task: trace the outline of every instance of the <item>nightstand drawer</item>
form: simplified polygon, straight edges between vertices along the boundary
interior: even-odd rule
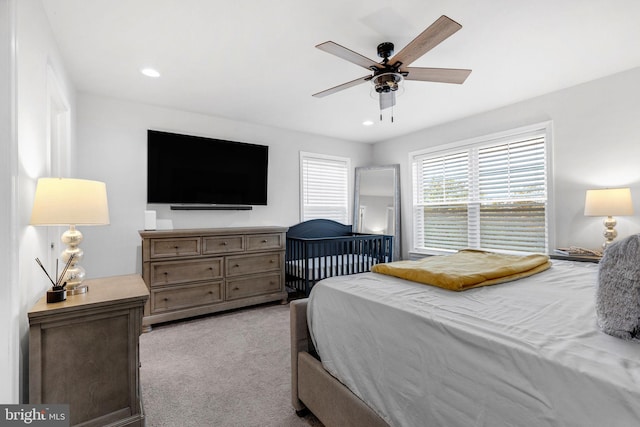
[[[221,279],[223,275],[223,258],[210,258],[190,261],[156,262],[151,264],[150,279],[150,286],[156,286],[167,285],[206,280]]]
[[[240,252],[245,250],[245,243],[244,236],[224,236],[222,237],[219,236],[215,237],[203,237],[203,254],[214,254],[232,252]]]
[[[152,290],[151,295],[152,312],[156,313],[190,307],[215,303],[223,301],[223,288],[222,281],[196,285],[187,285],[176,287]]]
[[[200,254],[200,237],[195,237],[193,238],[156,239],[152,239],[150,243],[150,258],[152,259],[174,257],[196,256]]]
[[[226,257],[226,276],[229,277],[254,273],[259,273],[267,271],[280,270],[282,265],[283,253],[269,253],[267,254],[232,256]]]
[[[251,251],[273,249],[284,249],[284,234],[276,233],[278,234],[267,234],[255,235],[247,236],[247,250]]]
[[[280,291],[282,287],[282,279],[280,273],[276,273],[272,274],[262,275],[257,276],[237,279],[227,280],[226,287],[226,299],[229,300],[248,297],[267,293]]]

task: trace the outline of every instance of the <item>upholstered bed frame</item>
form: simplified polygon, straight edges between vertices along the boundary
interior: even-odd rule
[[[302,415],[309,409],[326,427],[360,427],[380,427],[389,425],[381,418],[368,406],[345,386],[327,372],[318,359],[314,357],[315,351],[309,335],[307,323],[307,299],[293,300],[290,305],[291,349],[292,403],[297,414]]]
[[[310,410],[327,426],[440,425],[444,426],[489,425],[554,425],[573,426],[598,425],[636,426],[640,417],[640,350],[637,339],[619,339],[603,333],[596,321],[596,304],[603,265],[559,261],[543,272],[501,285],[469,290],[467,296],[378,273],[331,277],[315,286],[310,298],[291,302],[292,403],[296,411]],[[319,361],[308,330],[313,331],[325,363]],[[358,397],[335,378],[345,378],[358,389]],[[624,275],[638,263],[635,256],[632,266],[617,267]],[[631,292],[637,285],[625,283],[622,292]],[[637,314],[637,300],[631,306]],[[394,333],[402,327],[404,334]],[[630,331],[638,330],[635,322]]]

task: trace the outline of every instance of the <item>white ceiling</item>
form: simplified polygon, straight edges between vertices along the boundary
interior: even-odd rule
[[[233,119],[362,142],[380,141],[640,66],[640,0],[365,0],[42,0],[71,78],[78,90]],[[329,39],[377,61],[376,46],[385,40],[395,43],[397,52],[444,13],[464,27],[411,65],[421,67],[469,68],[474,70],[463,85],[407,81],[394,109],[394,123],[390,123],[388,113],[380,123],[377,99],[370,97],[370,84],[362,84],[324,98],[313,98],[312,94],[368,74],[366,70],[313,47]],[[153,80],[140,74],[140,68],[155,67],[163,76]],[[376,123],[366,128],[361,123],[368,118]]]

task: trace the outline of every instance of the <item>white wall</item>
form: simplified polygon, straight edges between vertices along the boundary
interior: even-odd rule
[[[11,0],[0,0],[0,201],[0,234],[3,238],[3,243],[0,247],[0,281],[3,285],[2,298],[0,298],[0,321],[3,325],[0,329],[0,397],[1,403],[18,403],[18,377],[19,366],[18,350],[19,346],[18,332],[19,314],[18,310],[17,261],[17,250],[15,220],[16,195],[14,189],[16,174],[16,147],[14,113],[15,109],[15,98],[13,94],[15,59],[14,41],[15,3]]]
[[[11,375],[9,381],[0,381],[1,396],[8,396],[10,402],[26,401],[28,388],[28,311],[39,297],[43,296],[50,283],[34,261],[36,256],[48,262],[56,256],[49,247],[51,232],[48,227],[34,227],[28,226],[37,178],[45,176],[52,171],[52,150],[50,136],[50,101],[53,79],[58,86],[57,90],[66,103],[69,110],[73,111],[74,89],[68,79],[40,0],[21,0],[13,2],[13,23],[16,35],[15,94],[15,115],[13,119],[15,127],[14,146],[8,150],[11,173],[2,172],[2,179],[8,179],[11,194],[6,201],[14,203],[8,222],[12,224],[15,244],[9,239],[12,264],[9,268],[13,273],[3,285],[11,288],[8,292],[15,304],[11,311],[0,314],[2,322],[16,332],[20,343],[18,347],[12,339],[9,343],[10,359],[8,364]],[[68,134],[67,141],[58,153],[66,158],[71,149],[72,134]],[[65,172],[58,167],[66,162],[57,156],[57,167],[60,172]],[[71,131],[73,123],[68,123]]]
[[[370,164],[372,149],[371,145],[350,142],[234,121],[226,119],[103,97],[81,92],[78,96],[77,132],[78,144],[77,177],[105,181],[107,186],[111,225],[101,227],[82,227],[84,241],[81,246],[86,254],[82,263],[87,272],[87,277],[100,277],[141,271],[140,239],[138,231],[144,228],[144,209],[156,209],[158,219],[172,219],[174,228],[280,225],[288,226],[299,223],[299,150],[350,157],[352,168]],[[153,129],[267,145],[269,149],[268,206],[256,206],[250,211],[171,211],[168,205],[146,205],[146,159],[147,129]],[[352,189],[353,170],[349,177]]]
[[[587,217],[583,215],[585,190],[595,188],[630,186],[634,202],[635,216],[617,218],[619,238],[640,232],[640,123],[640,67],[622,73],[518,103],[507,107],[430,128],[399,138],[374,145],[374,162],[381,164],[397,163],[401,164],[403,254],[406,258],[413,242],[412,227],[411,172],[407,153],[432,146],[459,141],[550,120],[553,120],[553,152],[555,187],[555,232],[551,237],[557,247],[575,245],[597,249],[604,240],[601,234],[604,228],[600,218]]]

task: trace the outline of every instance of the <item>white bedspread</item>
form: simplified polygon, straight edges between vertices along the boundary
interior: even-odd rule
[[[309,328],[324,367],[394,426],[479,427],[521,426],[630,427],[640,426],[640,341],[622,341],[603,333],[596,326],[594,303],[598,264],[555,261],[549,270],[518,281],[458,293],[374,273],[329,278],[313,287],[308,307]]]

